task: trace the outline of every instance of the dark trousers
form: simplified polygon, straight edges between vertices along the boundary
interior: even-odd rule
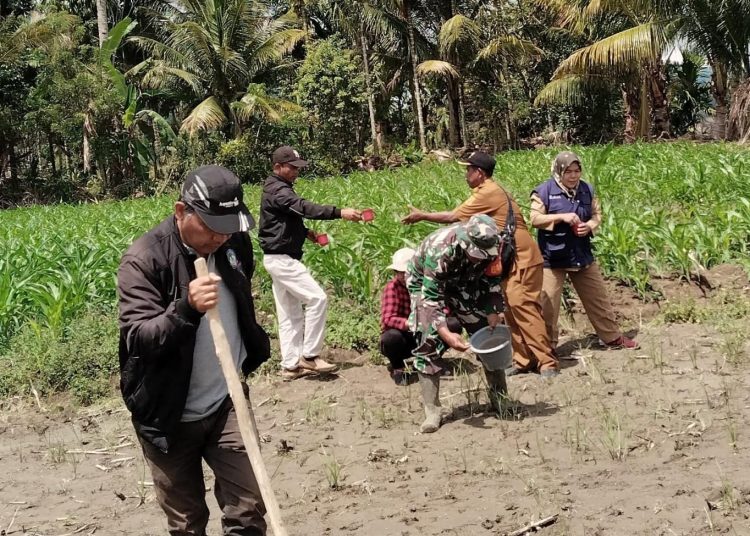
[[[402,331],[394,328],[390,328],[381,334],[380,343],[380,348],[381,352],[389,361],[392,369],[402,369],[405,367],[404,360],[412,356],[412,351],[416,348],[417,344],[414,334],[409,331]],[[457,318],[453,317],[447,317],[447,323],[449,330],[455,333],[461,333],[462,329],[461,325]]]
[[[152,473],[155,491],[159,503],[167,516],[169,534],[173,536],[205,536],[209,513],[205,498],[206,493],[201,460],[205,459],[215,476],[214,494],[223,513],[222,520],[224,536],[262,536],[266,535],[265,508],[240,433],[236,415],[229,396],[220,409],[212,415],[198,421],[179,424],[171,440],[168,453],[164,453],[145,440],[139,437],[143,452]]]

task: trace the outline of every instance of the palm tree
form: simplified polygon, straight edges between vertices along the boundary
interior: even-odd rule
[[[712,70],[712,94],[715,104],[715,117],[713,125],[713,138],[724,139],[727,133],[727,120],[729,113],[729,78],[733,75],[740,79],[750,79],[750,0],[654,0],[655,8],[665,19],[670,20],[678,34],[698,49],[705,55]],[[738,101],[742,98],[742,91],[736,96]]]
[[[370,1],[354,2],[348,0],[309,0],[305,4],[295,7],[309,16],[309,21],[304,25],[318,27],[325,25],[332,32],[338,32],[346,38],[354,49],[360,51],[365,77],[371,134],[374,154],[378,155],[382,150],[382,138],[379,133],[376,115],[376,94],[371,60],[373,45],[384,50],[394,51],[398,45],[399,22],[380,6]]]
[[[96,0],[96,6],[97,24],[99,43],[100,47],[103,45],[108,33],[107,6],[106,0]]]
[[[559,14],[560,25],[578,34],[591,35],[594,43],[578,50],[561,63],[550,82],[537,97],[537,103],[581,101],[581,93],[619,84],[623,95],[625,114],[624,138],[629,141],[647,134],[647,124],[650,119],[653,134],[657,137],[670,136],[669,114],[664,69],[661,57],[672,36],[671,29],[654,9],[649,0],[538,0],[542,3],[557,10]]]
[[[202,99],[183,120],[181,129],[191,134],[201,130],[219,129],[230,124],[238,136],[241,131],[241,119],[237,117],[237,111],[246,109],[245,105],[233,103],[251,100],[256,103],[263,97],[257,90],[250,98],[248,90],[260,74],[278,62],[305,37],[305,31],[294,27],[294,17],[283,16],[274,20],[268,17],[268,8],[258,0],[186,0],[178,7],[171,6],[163,13],[153,12],[155,37],[140,36],[130,39],[150,56],[129,71],[128,75],[142,75],[141,83],[144,87],[188,90],[197,98]],[[267,109],[275,104],[279,104],[279,100],[266,100],[266,104],[255,109]]]
[[[422,103],[422,98],[418,76],[418,58],[416,49],[415,26],[412,14],[412,4],[416,0],[395,0],[399,14],[406,26],[407,47],[409,60],[412,72],[413,95],[415,107],[415,113],[417,117],[418,137],[421,149],[423,153],[427,153],[427,148]]]

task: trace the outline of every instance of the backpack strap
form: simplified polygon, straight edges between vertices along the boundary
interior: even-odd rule
[[[511,199],[507,191],[503,190],[506,196],[508,203],[508,210],[505,225],[505,230],[510,236],[514,236],[516,228],[516,222]]]

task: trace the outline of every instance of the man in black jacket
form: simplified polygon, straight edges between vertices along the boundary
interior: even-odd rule
[[[308,374],[332,372],[336,367],[319,357],[323,346],[327,307],[327,297],[324,291],[301,262],[303,245],[306,238],[316,242],[319,236],[312,230],[305,227],[303,219],[333,220],[339,218],[355,222],[361,220],[361,211],[349,208],[340,209],[330,205],[318,205],[298,196],[292,187],[299,174],[299,169],[307,165],[296,150],[288,146],[282,146],[272,154],[273,174],[266,179],[261,200],[259,239],[264,255],[264,266],[272,278],[279,328],[279,336],[282,358],[282,379],[291,380]]]
[[[256,321],[250,281],[255,267],[248,230],[255,224],[243,202],[240,180],[227,169],[217,166],[205,166],[188,173],[173,215],[135,241],[122,258],[118,273],[121,389],[152,475],[157,498],[166,515],[169,534],[204,536],[209,514],[205,499],[202,458],[215,473],[215,495],[223,513],[224,534],[239,536],[266,535],[265,508],[240,435],[237,419],[215,351],[205,311],[217,307],[238,369],[247,375],[270,356],[269,338]],[[210,274],[196,279],[194,259],[205,256]]]

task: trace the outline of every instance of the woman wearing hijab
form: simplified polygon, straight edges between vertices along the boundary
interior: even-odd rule
[[[580,179],[582,172],[580,159],[576,154],[566,151],[557,155],[552,165],[552,177],[533,190],[531,197],[531,225],[538,229],[538,243],[544,259],[544,271],[542,297],[542,305],[552,347],[556,348],[558,341],[558,321],[563,285],[567,275],[580,298],[588,318],[602,342],[610,348],[634,349],[638,347],[636,342],[623,335],[616,322],[614,311],[607,295],[604,280],[599,267],[594,258],[591,241],[602,220],[601,207],[592,185]]]

